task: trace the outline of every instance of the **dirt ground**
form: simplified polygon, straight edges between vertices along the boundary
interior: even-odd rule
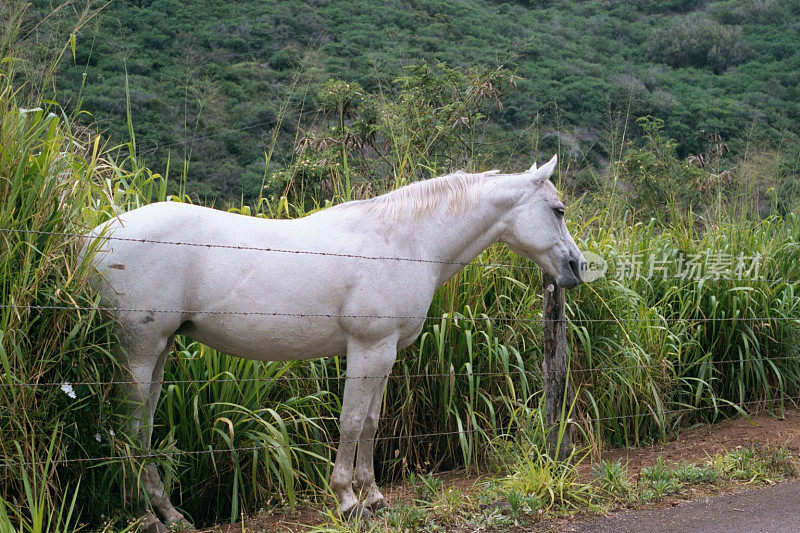
[[[602,451],[599,458],[579,469],[588,475],[596,461],[621,459],[623,463],[627,463],[629,473],[638,472],[641,468],[653,465],[660,456],[669,464],[686,462],[702,463],[717,453],[746,447],[785,448],[800,451],[800,410],[787,410],[782,415],[766,412],[754,415],[750,419],[740,418],[709,426],[696,427],[682,432],[675,438],[667,442],[633,449],[610,449]],[[284,531],[299,532],[325,522],[322,508],[307,507],[288,514],[263,514],[245,521],[245,531]],[[614,529],[591,529],[591,525],[604,518],[592,517],[576,517],[567,519],[557,519],[546,525],[549,531],[610,531]],[[457,486],[470,491],[478,489],[487,476],[467,476],[462,472],[451,472],[442,475],[445,486]],[[402,502],[411,503],[412,493],[410,486],[399,483],[385,488],[384,493],[390,505]],[[712,506],[714,497],[707,492],[690,490],[680,496],[685,500],[697,499]],[[239,525],[221,526],[203,531],[241,533],[243,527]],[[685,504],[674,500],[653,505],[655,511],[672,508]],[[618,511],[610,516],[621,515],[638,511]],[[715,496],[723,499],[732,495]],[[704,513],[702,505],[697,512]],[[781,500],[779,494],[772,499]],[[751,506],[759,507],[758,501]],[[741,508],[748,507],[742,502]],[[747,487],[739,487],[738,492]],[[662,517],[662,522],[670,519]]]
[[[782,416],[777,411],[773,415],[767,412],[755,415],[750,419],[740,418],[709,426],[703,426],[681,432],[675,439],[662,444],[658,444],[632,449],[611,449],[600,454],[603,460],[613,460],[622,459],[623,463],[627,462],[629,472],[637,472],[641,467],[652,466],[658,457],[663,457],[667,463],[700,462],[723,450],[732,450],[738,447],[783,447],[795,450],[800,449],[800,410],[786,410]]]

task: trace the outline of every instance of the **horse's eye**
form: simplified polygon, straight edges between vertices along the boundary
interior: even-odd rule
[[[552,208],[557,217],[561,218],[564,214],[566,209],[562,206],[557,206]]]

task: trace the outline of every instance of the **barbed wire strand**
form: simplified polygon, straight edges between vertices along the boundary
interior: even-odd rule
[[[204,140],[249,130],[265,126],[271,126],[274,128],[277,124],[276,118],[271,120],[259,122],[238,128],[229,129],[203,135],[194,135],[191,137],[161,145],[156,141],[152,139],[146,138],[138,142],[140,146],[138,157],[146,157],[162,150],[178,146],[182,146]],[[301,117],[319,114],[317,109],[313,109],[297,111],[293,114]],[[147,143],[153,143],[153,147],[146,146]]]
[[[154,458],[158,457],[169,458],[176,456],[192,456],[219,453],[233,453],[274,449],[290,448],[295,449],[319,446],[328,447],[334,447],[353,443],[416,439],[426,437],[433,437],[459,435],[482,432],[489,433],[486,429],[478,427],[453,431],[433,432],[421,434],[405,435],[377,436],[372,439],[362,439],[331,441],[305,442],[286,444],[264,444],[242,447],[219,448],[215,449],[160,451],[134,454],[48,460],[53,464],[88,463],[105,463],[122,460]],[[664,417],[681,413],[712,410],[732,409],[755,405],[765,405],[778,402],[782,403],[800,400],[800,396],[787,396],[781,398],[767,399],[736,403],[722,400],[712,405],[677,409],[663,412]],[[660,418],[655,412],[604,417],[586,417],[585,420],[596,422],[607,420],[618,420],[634,418]],[[34,466],[48,464],[47,460],[22,462],[6,462],[5,465],[17,467]]]
[[[470,262],[400,257],[401,256],[374,256],[345,253],[299,250],[243,245],[235,245],[204,243],[198,243],[179,241],[170,241],[151,239],[108,236],[92,234],[84,234],[69,232],[50,232],[38,230],[26,230],[15,228],[0,228],[0,232],[7,232],[28,233],[79,238],[86,238],[127,242],[208,248],[227,249],[245,251],[253,251],[292,254],[326,256],[355,259],[376,260],[463,266],[471,266],[488,268],[493,267],[501,267],[527,269],[538,269],[538,266]]]
[[[249,130],[258,128],[264,126],[270,125],[274,127],[276,124],[276,119],[268,121],[260,122],[239,128],[225,130],[209,134],[193,136],[182,140],[161,145],[154,141],[146,138],[143,142],[151,142],[155,144],[153,148],[142,147],[139,156],[144,156],[151,155],[165,149],[196,143],[196,142]],[[316,110],[312,111],[298,112],[299,115],[311,115],[316,113]]]
[[[398,256],[375,256],[345,253],[300,250],[242,245],[233,245],[209,243],[199,243],[180,241],[169,241],[154,239],[107,236],[88,233],[84,234],[72,232],[57,232],[38,230],[31,230],[16,228],[0,228],[0,232],[13,233],[26,233],[67,237],[96,239],[177,246],[228,249],[244,251],[256,251],[276,253],[327,256],[354,259],[376,260],[451,265],[466,267],[495,268],[512,268],[524,270],[536,270],[539,266],[504,263],[492,263],[453,261],[404,257]],[[700,277],[704,281],[723,281],[746,282],[797,284],[800,280],[745,278],[733,278],[720,275],[716,276]],[[698,281],[693,278],[682,276],[663,276],[647,277],[631,275],[622,279],[669,280]]]
[[[96,306],[16,304],[0,304],[0,308],[8,308],[38,310],[67,310],[82,311],[156,313],[164,314],[262,316],[308,318],[347,318],[417,320],[461,321],[470,322],[490,321],[503,322],[535,322],[542,319],[541,315],[533,317],[493,317],[486,315],[471,317],[453,313],[447,313],[440,316],[434,315],[396,315],[362,314],[312,313],[269,311],[194,310]],[[747,322],[800,321],[800,317],[785,316],[765,317],[732,317],[654,317],[598,319],[577,317],[560,319],[544,318],[548,322],[565,322],[573,324],[590,323],[671,323],[686,322],[695,323],[738,321]]]
[[[453,372],[405,374],[392,374],[381,376],[360,376],[348,378],[348,375],[332,376],[317,375],[313,376],[267,376],[252,378],[236,378],[238,377],[164,380],[148,380],[136,381],[130,380],[35,382],[0,383],[0,387],[27,387],[96,386],[129,385],[157,384],[164,385],[177,385],[223,383],[243,383],[333,381],[380,379],[411,379],[453,377],[512,377],[519,374],[528,374],[537,376],[562,373],[558,369],[530,371],[514,367],[508,371],[472,372]],[[754,357],[716,360],[706,359],[674,363],[665,361],[659,363],[604,366],[597,366],[589,368],[570,368],[568,374],[587,374],[620,370],[661,368],[670,369],[707,365],[742,364],[759,361],[766,363],[797,359],[796,355],[764,358]],[[199,360],[199,358],[184,358],[181,360]],[[230,374],[230,372],[223,372],[219,375]]]

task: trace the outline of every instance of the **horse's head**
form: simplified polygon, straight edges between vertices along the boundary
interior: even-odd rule
[[[501,236],[501,240],[517,253],[532,260],[555,278],[558,285],[567,288],[573,288],[582,282],[581,273],[585,268],[586,261],[566,227],[564,220],[565,205],[561,202],[557,189],[549,180],[555,170],[557,159],[555,155],[548,163],[539,168],[534,164],[529,171],[507,178],[511,197],[504,195],[506,204],[509,209]]]

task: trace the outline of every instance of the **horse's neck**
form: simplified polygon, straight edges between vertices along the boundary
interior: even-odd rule
[[[482,252],[492,244],[498,242],[502,228],[502,214],[492,202],[480,201],[461,210],[454,212],[446,207],[437,208],[434,212],[421,216],[414,220],[405,236],[412,241],[410,249],[416,250],[423,258],[432,262],[440,286],[478,256]]]

